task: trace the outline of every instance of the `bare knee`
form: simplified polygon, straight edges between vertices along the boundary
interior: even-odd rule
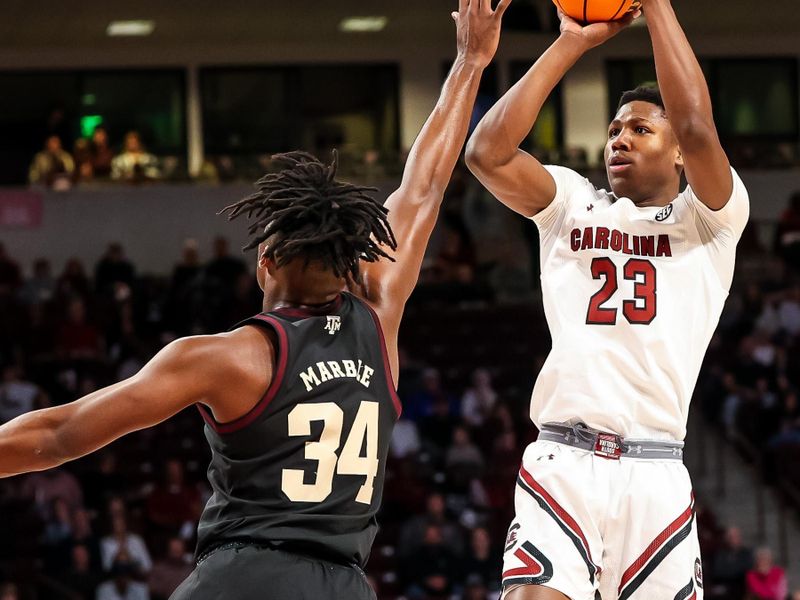
[[[569,597],[552,588],[538,585],[524,585],[512,590],[504,596],[504,600],[570,600]]]

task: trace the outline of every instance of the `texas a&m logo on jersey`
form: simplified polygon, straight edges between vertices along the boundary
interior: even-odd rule
[[[327,320],[326,324],[324,328],[330,335],[333,335],[341,329],[341,316],[327,316]]]

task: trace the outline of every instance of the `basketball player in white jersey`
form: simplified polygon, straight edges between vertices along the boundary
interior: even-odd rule
[[[536,223],[540,231],[543,301],[554,345],[532,391],[531,417],[541,432],[538,441],[526,449],[516,491],[516,516],[506,541],[503,573],[506,600],[684,600],[702,598],[702,573],[689,477],[681,459],[689,405],[703,357],[731,285],[736,245],[748,218],[750,200],[719,143],[704,76],[668,0],[644,0],[643,8],[652,42],[660,90],[641,88],[624,94],[609,129],[604,158],[611,191],[600,190],[568,168],[542,165],[520,149],[549,93],[584,52],[610,39],[639,14],[632,14],[623,22],[582,26],[561,14],[561,35],[524,76],[483,119],[468,144],[467,163],[496,198]],[[682,172],[690,185],[680,191]]]

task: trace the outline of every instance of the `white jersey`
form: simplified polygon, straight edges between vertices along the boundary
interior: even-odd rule
[[[689,404],[705,352],[716,327],[732,282],[736,246],[749,216],[749,198],[744,185],[733,169],[733,193],[725,207],[717,212],[707,208],[688,187],[669,206],[637,208],[629,198],[616,199],[575,172],[562,167],[548,166],[558,189],[553,203],[532,218],[540,230],[543,304],[554,345],[536,381],[532,397],[531,417],[537,426],[550,422],[585,422],[588,426],[632,438],[683,440],[685,436]]]

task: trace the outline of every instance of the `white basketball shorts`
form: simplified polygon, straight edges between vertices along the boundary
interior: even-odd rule
[[[694,511],[694,501],[689,474],[680,460],[621,457],[617,459],[603,458],[590,451],[551,441],[536,441],[526,449],[515,492],[516,516],[509,529],[504,555],[503,577],[504,595],[519,585],[540,585],[553,588],[575,600],[703,600],[701,560]]]

